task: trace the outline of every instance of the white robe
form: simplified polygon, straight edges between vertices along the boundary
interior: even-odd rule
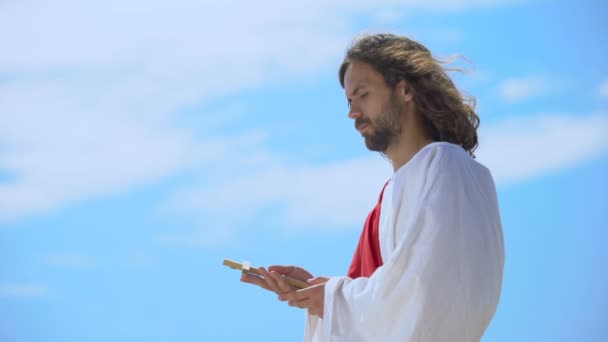
[[[460,146],[444,142],[435,142],[424,147],[407,163],[395,172],[387,187],[382,201],[379,236],[383,264],[368,278],[331,277],[325,286],[324,319],[306,314],[305,342],[407,341],[412,342],[466,342],[479,341],[495,313],[500,298],[504,263],[504,242],[495,186],[489,170],[469,156]]]

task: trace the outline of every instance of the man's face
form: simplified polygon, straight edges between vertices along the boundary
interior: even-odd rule
[[[350,106],[349,117],[355,120],[355,127],[364,137],[367,148],[373,151],[384,152],[398,137],[401,132],[402,125],[403,107],[395,100],[393,92],[385,83],[383,77],[368,64],[354,60],[347,69],[344,78],[345,93]]]

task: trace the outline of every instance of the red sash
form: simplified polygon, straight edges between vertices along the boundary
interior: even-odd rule
[[[384,191],[388,182],[384,186],[380,194],[377,204],[368,215],[356,250],[351,263],[348,273],[349,278],[369,277],[373,274],[375,270],[383,264],[381,256],[379,237],[379,227],[381,204]]]

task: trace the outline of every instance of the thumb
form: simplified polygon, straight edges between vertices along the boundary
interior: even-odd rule
[[[307,283],[311,285],[316,285],[324,283],[328,281],[329,279],[326,277],[317,277],[313,278],[306,280]]]

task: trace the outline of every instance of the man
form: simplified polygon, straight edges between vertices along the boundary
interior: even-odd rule
[[[378,204],[369,215],[347,276],[314,278],[309,272],[295,266],[273,266],[268,269],[260,268],[263,278],[245,274],[240,279],[278,293],[280,300],[307,310],[305,341],[440,341],[461,342],[479,341],[494,315],[500,297],[504,260],[504,244],[495,187],[489,171],[472,158],[477,145],[477,129],[479,120],[472,107],[465,101],[439,63],[424,46],[405,37],[384,34],[362,37],[349,49],[339,71],[340,82],[345,91],[349,107],[349,116],[362,136],[368,149],[385,154],[392,163],[394,173],[380,193]],[[300,290],[292,288],[281,276],[287,276],[307,281],[311,286]]]

